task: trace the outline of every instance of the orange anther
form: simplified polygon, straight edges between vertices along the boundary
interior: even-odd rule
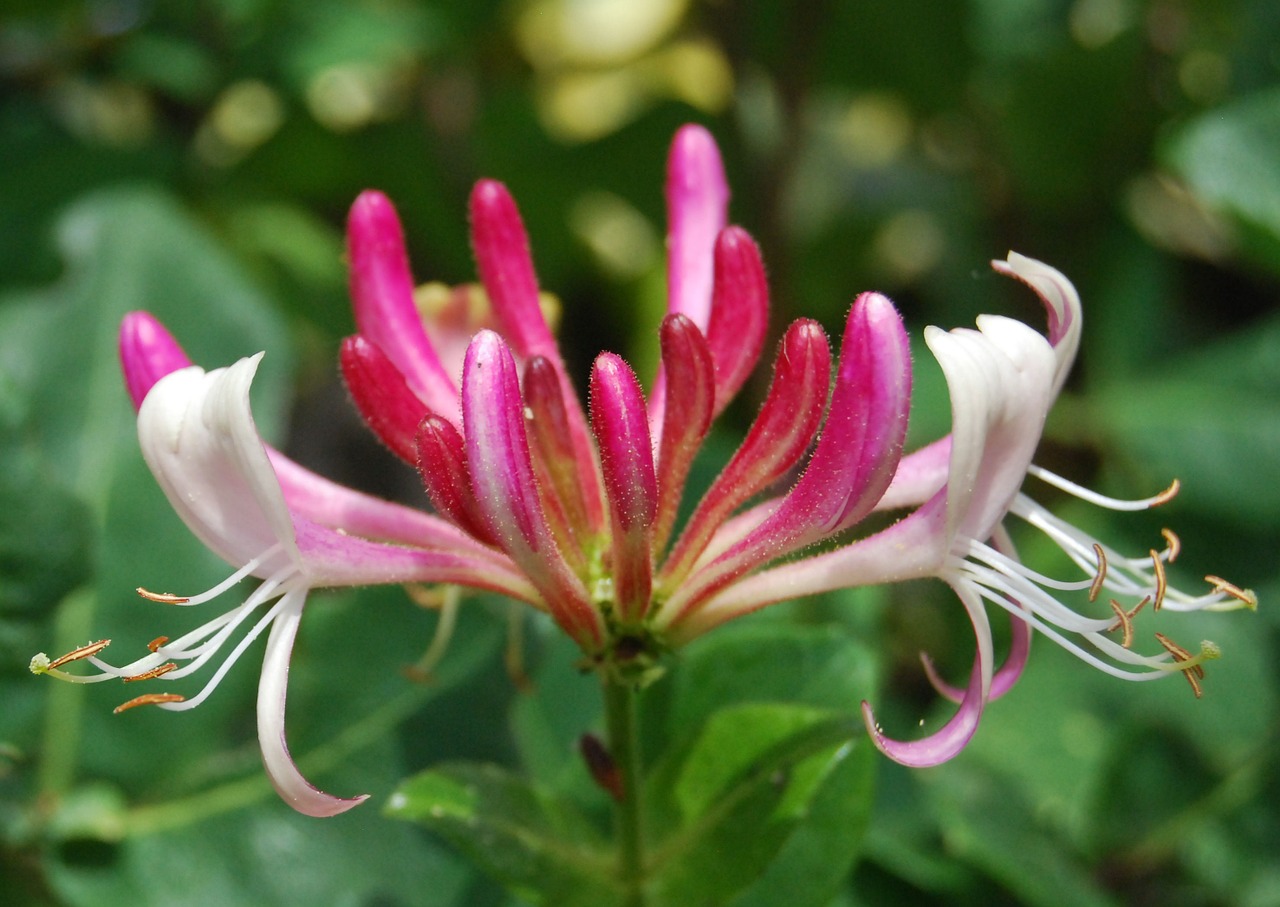
[[[184,604],[190,601],[190,597],[186,597],[168,593],[157,593],[151,592],[142,587],[137,587],[136,592],[142,597],[154,602],[170,604]]]
[[[168,673],[176,668],[176,663],[170,662],[142,673],[122,678],[125,683],[145,680],[154,679]]]
[[[1149,553],[1152,560],[1156,584],[1155,596],[1153,606],[1153,610],[1160,611],[1167,589],[1167,579],[1164,564],[1159,555],[1155,550],[1150,550]]]
[[[1097,570],[1089,591],[1089,601],[1092,602],[1096,600],[1102,588],[1105,581],[1108,567],[1105,552],[1100,544],[1094,542],[1093,547],[1097,564]]]
[[[1159,506],[1172,500],[1180,492],[1180,481],[1176,477],[1167,488],[1151,499],[1151,506]]]
[[[184,701],[185,697],[179,694],[171,693],[148,693],[134,698],[118,706],[113,710],[113,714],[118,714],[139,706]]]
[[[111,639],[104,639],[77,648],[52,661],[47,665],[47,670],[52,670],[74,661],[81,660],[96,655],[110,644]]]
[[[1252,609],[1257,609],[1257,596],[1252,590],[1244,589],[1220,577],[1213,575],[1207,575],[1204,580],[1214,586],[1214,591],[1225,594],[1242,602]]]
[[[1160,633],[1154,634],[1158,641],[1173,657],[1176,662],[1181,663],[1193,662],[1193,657],[1189,651],[1173,642],[1167,637]],[[1196,661],[1181,669],[1191,686],[1197,699],[1202,697],[1202,691],[1200,681],[1205,675],[1204,668]]]

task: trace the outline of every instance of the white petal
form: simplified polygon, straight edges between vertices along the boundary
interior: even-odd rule
[[[301,813],[315,817],[329,817],[345,812],[367,799],[367,795],[347,799],[335,797],[312,786],[299,772],[290,755],[285,738],[285,713],[290,656],[305,601],[305,592],[300,590],[286,594],[284,607],[274,622],[268,639],[259,686],[257,709],[259,742],[266,771],[274,787],[283,800]]]
[[[1010,251],[1006,263],[995,262],[997,269],[1020,280],[1036,292],[1048,309],[1050,339],[1054,348],[1056,364],[1053,394],[1057,396],[1074,361],[1079,346],[1082,323],[1082,308],[1079,296],[1072,283],[1059,271],[1039,261]]]
[[[1054,352],[1043,336],[1013,319],[985,316],[979,320],[980,331],[927,329],[925,339],[942,367],[949,386],[953,418],[951,457],[948,479],[948,532],[979,539],[988,538],[1022,483],[1040,437],[1047,412],[1053,401]]]
[[[254,572],[261,577],[282,567],[284,555],[298,563],[293,525],[279,484],[249,409],[249,388],[262,353],[225,368],[206,373],[195,366],[168,374],[155,385],[139,409],[138,432],[144,458],[178,515],[204,543],[234,566],[241,566],[279,543],[284,553]]]

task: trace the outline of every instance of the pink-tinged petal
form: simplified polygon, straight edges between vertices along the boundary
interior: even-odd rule
[[[176,512],[199,539],[236,568],[255,562],[254,575],[265,578],[291,566],[305,575],[310,586],[416,582],[451,582],[491,589],[536,602],[539,596],[515,570],[509,559],[481,545],[458,530],[422,513],[415,519],[393,505],[306,479],[310,474],[291,463],[288,468],[302,477],[307,506],[291,511],[271,458],[254,427],[247,390],[262,354],[208,374],[194,366],[161,378],[145,399],[137,422],[143,455]],[[382,528],[402,530],[418,547],[380,544],[346,532],[382,534],[368,530]],[[311,520],[313,514],[344,518],[325,526]]]
[[[769,298],[767,280],[758,248],[746,231],[731,225],[720,233],[715,248],[715,281],[707,340],[715,367],[715,414],[722,412],[754,369],[762,350],[768,321]]]
[[[503,339],[492,331],[482,331],[473,339],[465,360],[462,397],[467,460],[477,504],[494,537],[537,587],[556,621],[585,649],[594,649],[603,639],[602,628],[580,579],[569,569],[555,543],[543,513],[536,486],[524,424],[524,414],[515,362]]]
[[[975,733],[983,710],[990,696],[992,676],[993,645],[989,623],[981,600],[973,588],[957,584],[954,589],[964,605],[975,632],[977,651],[969,682],[956,713],[940,730],[922,739],[910,741],[898,741],[887,737],[877,725],[870,705],[864,701],[862,707],[865,722],[873,743],[890,759],[910,767],[928,767],[937,765],[954,757],[965,747]]]
[[[344,338],[340,348],[340,366],[349,393],[367,425],[392,452],[411,465],[417,464],[416,438],[418,426],[429,411],[418,396],[411,391],[402,374],[380,348],[360,335]]]
[[[1003,664],[995,672],[992,679],[989,701],[997,700],[1011,690],[1018,680],[1028,661],[1033,630],[1029,623],[1012,616],[1010,621],[1011,635],[1010,649]],[[967,691],[947,683],[938,672],[930,657],[925,653],[921,653],[920,658],[929,682],[940,695],[956,704],[962,702]]]
[[[417,287],[414,294],[415,304],[421,314],[425,330],[446,373],[459,385],[466,349],[472,337],[480,330],[498,328],[486,291],[478,282],[454,286],[433,282]]]
[[[453,525],[428,513],[358,492],[315,474],[268,447],[268,455],[282,488],[290,511],[297,518],[302,518],[349,535],[432,549],[463,550],[475,556],[489,556],[511,568],[509,559],[484,547]]]
[[[477,510],[466,465],[465,443],[460,433],[447,420],[430,413],[422,420],[417,436],[417,467],[428,495],[435,509],[465,531],[481,540],[491,544],[496,542]]]
[[[718,149],[710,133],[700,125],[690,124],[679,129],[673,140],[668,160],[666,190],[668,221],[668,313],[687,315],[704,333],[709,327],[713,280],[713,250],[716,239],[726,224],[729,191]]]
[[[144,311],[127,313],[122,322],[119,335],[119,354],[126,387],[136,410],[155,383],[167,374],[192,365],[190,360],[177,342],[157,318]]]
[[[709,565],[699,568],[670,599],[670,606],[680,611],[697,608],[698,602],[764,561],[773,560],[854,524],[869,512],[889,484],[901,454],[909,407],[911,374],[908,338],[892,302],[878,294],[866,293],[856,299],[847,322],[837,379],[823,433],[804,474],[778,507],[756,529]]]
[[[590,378],[590,414],[601,457],[602,473],[610,510],[613,533],[612,560],[615,600],[620,618],[626,624],[643,618],[649,604],[652,580],[651,533],[657,505],[657,488],[643,395],[636,377],[624,360],[614,354],[602,353],[596,359]]]
[[[358,332],[380,349],[403,376],[408,386],[430,410],[451,419],[456,418],[458,392],[455,384],[443,367],[425,331],[413,298],[414,287],[399,219],[390,201],[378,191],[365,191],[354,201],[348,221],[348,253],[350,261],[350,287]]]
[[[658,552],[664,548],[674,524],[688,474],[694,459],[710,427],[718,394],[715,379],[715,368],[709,348],[695,324],[683,315],[669,315],[663,322],[660,332],[663,368],[669,379],[658,463],[658,499],[652,548]]]
[[[350,586],[415,583],[444,583],[490,590],[535,604],[541,601],[539,595],[508,559],[495,557],[489,552],[467,548],[424,549],[385,544],[343,534],[299,518],[295,524],[297,543],[301,553],[300,569],[311,587]]]
[[[492,180],[482,180],[476,184],[470,198],[472,242],[478,268],[503,335],[523,360],[542,355],[551,363],[560,382],[575,458],[582,475],[594,474],[597,469],[585,415],[565,369],[557,344],[538,303],[538,287],[526,231],[514,201],[503,184]],[[603,527],[604,510],[598,487],[593,483],[584,483],[583,489],[587,516],[593,531]]]
[[[176,371],[159,380],[145,397],[138,416],[138,431],[143,457],[177,513],[198,538],[232,565],[239,567],[279,544],[284,558],[299,561],[289,509],[249,410],[249,388],[262,353],[225,368],[207,373],[194,366]],[[261,577],[283,565],[278,557],[255,572]]]
[[[981,673],[975,665],[968,686],[964,692],[959,709],[943,727],[933,734],[919,740],[899,741],[888,737],[878,726],[871,705],[864,701],[862,707],[864,721],[872,741],[879,750],[895,762],[910,767],[933,767],[954,758],[969,743],[977,729],[984,706],[981,694]]]
[[[1006,262],[992,261],[992,267],[998,272],[1017,279],[1035,292],[1045,307],[1048,322],[1049,340],[1055,350],[1057,365],[1054,384],[1054,396],[1060,391],[1077,353],[1082,329],[1082,308],[1079,296],[1072,283],[1057,270],[1034,259],[1010,251]]]
[[[807,450],[820,423],[830,377],[830,352],[824,332],[817,323],[802,319],[793,323],[781,340],[768,395],[741,446],[701,500],[673,548],[661,572],[661,583],[667,590],[677,589],[704,549],[713,533],[737,507],[791,470]]]
[[[994,701],[1012,689],[1020,677],[1028,661],[1033,630],[1031,623],[1010,612],[1010,646],[1004,662],[995,672],[991,680],[988,701]],[[929,658],[922,653],[921,657],[927,675],[931,683],[940,694],[954,702],[961,703],[966,692],[944,682]],[[1003,527],[999,527],[993,537],[992,544],[998,551],[1016,560],[1017,553],[1011,538]]]
[[[901,459],[889,487],[874,508],[881,511],[919,505],[932,498],[947,482],[951,453],[951,437],[948,435],[905,456]]]
[[[259,686],[257,709],[258,732],[264,765],[271,783],[283,800],[299,812],[312,817],[330,817],[345,812],[367,799],[368,794],[352,798],[339,798],[321,791],[310,784],[298,770],[290,754],[285,737],[285,714],[290,657],[301,616],[305,595],[299,591],[286,594],[285,606],[273,623],[269,634]]]

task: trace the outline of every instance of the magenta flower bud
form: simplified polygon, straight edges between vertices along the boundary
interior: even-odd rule
[[[729,404],[757,364],[763,345],[768,323],[769,294],[764,268],[757,245],[743,229],[731,226],[721,232],[715,246],[715,284],[709,326],[705,332],[715,366],[716,399],[715,412],[716,416]]]
[[[149,313],[140,311],[127,314],[121,324],[118,346],[120,361],[127,389],[135,409],[139,409],[148,392],[163,376],[192,364],[182,348],[163,325]]]
[[[765,401],[741,446],[703,497],[662,568],[662,587],[673,592],[680,586],[717,531],[729,528],[726,521],[736,509],[779,479],[797,463],[812,444],[822,417],[830,378],[830,352],[825,333],[814,321],[797,320],[783,337],[775,360],[773,380]]]
[[[418,426],[428,413],[428,409],[409,388],[402,374],[377,346],[358,335],[344,339],[340,346],[339,357],[342,374],[353,401],[370,428],[389,449],[407,463],[415,466],[418,461],[416,442]]]
[[[697,327],[684,315],[670,314],[659,329],[663,368],[669,377],[658,465],[658,499],[653,544],[656,550],[663,549],[672,530],[690,467],[712,423],[717,397],[714,363],[706,342]]]
[[[611,353],[602,353],[597,358],[590,377],[590,409],[592,425],[600,451],[601,466],[611,517],[613,535],[612,564],[615,602],[620,620],[626,625],[639,621],[648,609],[652,578],[651,532],[657,505],[657,487],[643,395],[633,372],[621,358]]]
[[[599,644],[603,635],[602,620],[590,604],[582,579],[571,571],[556,544],[546,520],[536,487],[525,427],[525,409],[520,394],[517,371],[511,352],[498,334],[483,330],[473,339],[464,364],[462,398],[467,462],[478,509],[493,537],[541,593],[548,611],[567,632],[586,649]]]
[[[453,380],[445,371],[426,333],[413,299],[414,287],[400,223],[394,208],[385,196],[375,191],[365,191],[359,196],[351,208],[348,223],[348,254],[350,261],[350,285],[357,332],[377,347],[404,377],[405,383],[427,408],[452,420],[456,417],[457,390]]]

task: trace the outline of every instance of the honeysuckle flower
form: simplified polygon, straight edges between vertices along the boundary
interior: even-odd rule
[[[98,674],[74,675],[47,661],[32,666],[74,681],[182,679],[221,655],[221,662],[200,691],[190,698],[174,693],[148,693],[126,702],[117,712],[146,703],[175,711],[201,704],[249,645],[269,627],[258,698],[258,732],[267,773],[280,795],[299,811],[315,816],[335,815],[364,800],[332,797],[309,785],[293,765],[284,737],[284,717],[289,657],[308,592],[313,588],[395,582],[460,582],[521,597],[534,594],[498,557],[439,520],[331,486],[326,500],[318,477],[308,486],[303,469],[291,464],[293,493],[291,503],[252,420],[247,393],[262,354],[209,373],[193,366],[180,367],[152,384],[148,366],[180,366],[185,358],[167,333],[147,316],[131,316],[123,330],[127,382],[136,393],[145,395],[138,412],[138,434],[144,458],[181,519],[210,549],[239,569],[209,592],[188,597],[141,592],[150,599],[178,605],[200,605],[220,596],[249,574],[263,581],[250,597],[223,614],[175,640],[159,638],[149,645],[150,654],[119,667],[99,659],[100,648],[81,656],[100,670]],[[316,521],[338,513],[353,515],[343,525],[397,532],[399,544],[387,544],[352,535]],[[155,344],[150,357],[138,358],[137,344]]]
[[[1169,501],[1178,486],[1145,500],[1120,501],[1098,495],[1031,464],[1043,424],[1075,357],[1081,322],[1080,300],[1071,284],[1057,270],[1012,253],[1006,262],[992,262],[996,270],[1023,281],[1039,295],[1048,313],[1049,338],[1010,318],[980,316],[977,331],[926,329],[926,342],[942,367],[951,393],[952,434],[903,459],[891,486],[876,505],[882,510],[917,505],[915,510],[889,528],[852,544],[761,572],[750,581],[718,594],[689,619],[683,633],[691,635],[771,603],[846,587],[930,577],[948,582],[964,606],[977,636],[977,654],[968,686],[961,692],[944,684],[924,657],[931,681],[961,708],[941,730],[919,741],[901,742],[890,739],[877,727],[870,705],[863,704],[864,717],[875,744],[890,757],[907,765],[933,765],[952,757],[971,739],[986,702],[1008,691],[1025,666],[1032,630],[1038,629],[1083,660],[1115,676],[1142,681],[1184,672],[1199,697],[1203,661],[1218,657],[1217,647],[1206,641],[1195,655],[1155,633],[1163,652],[1152,657],[1132,650],[1134,615],[1150,602],[1153,611],[1257,607],[1252,593],[1212,576],[1210,593],[1194,597],[1168,584],[1165,568],[1180,551],[1177,536],[1165,529],[1165,547],[1140,558],[1125,557],[1053,515],[1019,489],[1030,474],[1091,503],[1117,510],[1143,510]],[[1082,578],[1062,581],[1042,575],[1020,564],[1002,522],[1012,515],[1045,533],[1082,570]],[[1012,641],[1007,660],[998,672],[984,602],[995,604],[1012,614]],[[1111,613],[1096,618],[1077,613],[1057,597],[1071,591],[1086,592],[1090,602],[1106,591],[1124,600],[1111,599]],[[1107,634],[1124,631],[1121,643]]]
[[[1030,284],[1047,304],[1049,337],[1011,319],[983,316],[974,330],[925,334],[952,391],[953,430],[949,436],[903,459],[912,374],[907,336],[893,303],[878,293],[860,294],[849,309],[835,371],[826,334],[811,320],[794,321],[779,341],[769,390],[743,443],[680,527],[676,520],[692,463],[712,422],[742,386],[762,352],[768,312],[767,287],[758,249],[743,229],[727,225],[728,190],[717,148],[705,130],[692,125],[677,132],[668,163],[668,313],[659,330],[661,365],[648,396],[625,359],[605,351],[593,363],[583,407],[546,318],[523,222],[505,186],[482,180],[470,196],[471,234],[483,291],[483,319],[432,325],[418,310],[400,223],[390,202],[378,192],[362,193],[350,211],[348,246],[356,333],[340,346],[341,369],[357,409],[388,448],[418,471],[433,513],[374,499],[315,476],[264,444],[254,428],[247,392],[258,357],[207,374],[193,365],[158,321],[136,312],[122,326],[121,355],[146,461],[187,526],[237,571],[223,585],[194,597],[144,594],[174,604],[204,604],[250,574],[264,581],[248,599],[178,641],[155,640],[150,654],[119,668],[100,659],[105,640],[52,660],[38,656],[31,669],[77,680],[172,680],[198,670],[232,645],[198,695],[147,693],[125,704],[189,709],[206,697],[251,641],[270,627],[259,695],[259,730],[267,771],[286,800],[311,815],[333,815],[359,802],[318,792],[297,773],[283,739],[288,658],[307,594],[312,588],[377,583],[439,583],[498,591],[547,614],[613,682],[643,684],[664,654],[723,622],[784,599],[852,585],[937,576],[954,588],[974,627],[978,651],[967,689],[952,690],[925,664],[938,688],[962,704],[946,728],[920,742],[892,742],[865,713],[876,745],[902,763],[931,764],[954,755],[972,735],[984,705],[1017,680],[1035,626],[1091,662],[1127,676],[1150,677],[1181,671],[1194,680],[1202,659],[1159,636],[1164,654],[1142,657],[1129,648],[1134,617],[1144,594],[1168,608],[1218,607],[1248,595],[1222,582],[1209,596],[1188,597],[1167,584],[1163,565],[1176,556],[1176,538],[1148,560],[1123,558],[1052,516],[1019,491],[1029,472],[1105,506],[1151,506],[1163,498],[1128,505],[1091,495],[1030,465],[1046,416],[1073,360],[1080,332],[1079,300],[1061,274],[1019,255],[995,267]],[[1001,524],[1012,514],[1052,537],[1082,569],[1085,578],[1060,583],[1021,566]],[[1055,597],[1076,589],[1120,595],[1111,617],[1082,617]],[[1013,613],[1013,646],[998,670],[984,604],[997,604]],[[860,521],[874,510],[910,509],[890,528],[849,542]],[[459,358],[458,324],[478,326]],[[78,660],[100,673],[73,677],[63,667]],[[481,290],[471,287],[456,300],[479,303]],[[1125,632],[1121,644],[1106,636],[1114,623]]]

